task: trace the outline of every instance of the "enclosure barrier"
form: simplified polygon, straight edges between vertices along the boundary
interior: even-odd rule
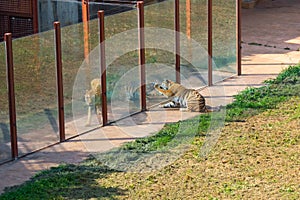
[[[16,108],[15,101],[14,80],[14,75],[13,56],[12,37],[12,33],[6,33],[4,36],[6,51],[6,57],[7,73],[8,79],[7,77],[8,85],[8,89],[9,109],[10,131],[11,143],[11,153],[12,159],[16,159],[18,156],[17,134],[16,119]]]
[[[213,43],[212,28],[212,19],[213,21],[212,14],[212,0],[208,0],[208,12],[207,10],[208,16],[208,86],[212,86],[213,84],[212,75],[213,71],[212,66],[213,50],[212,41]]]
[[[237,75],[242,75],[241,60],[242,55],[241,54],[241,42],[242,44],[241,35],[241,14],[242,0],[237,0],[236,3],[236,35],[237,39],[236,44],[236,50],[237,68]]]
[[[55,46],[56,64],[57,84],[57,88],[58,108],[59,126],[59,130],[60,142],[66,141],[65,140],[65,129],[64,110],[64,99],[63,88],[62,61],[62,57],[61,38],[61,32],[60,23],[58,22],[54,22],[55,36]]]
[[[100,64],[101,82],[101,86],[102,94],[101,99],[102,97],[102,116],[103,126],[104,126],[108,123],[107,112],[107,95],[106,76],[106,67],[105,48],[105,31],[104,26],[105,28],[104,21],[104,11],[98,11],[99,29],[100,57],[101,62]]]
[[[179,0],[175,0],[175,20],[174,24],[175,36],[175,54],[176,52],[175,59],[176,77],[176,82],[179,83],[181,82],[180,77],[180,15],[179,4]]]
[[[138,19],[138,30],[139,52],[139,60],[140,74],[140,78],[141,84],[140,82],[141,104],[141,110],[144,111],[146,110],[146,88],[145,83],[146,85],[145,66],[145,44],[144,25],[144,6],[143,1],[139,1],[138,3],[137,1]]]
[[[7,74],[8,95],[9,103],[9,120],[10,128],[11,150],[11,158],[16,159],[19,157],[18,152],[17,131],[16,110],[15,102],[14,79],[13,52],[12,45],[12,37],[11,33],[6,33],[4,37],[5,39],[5,43]],[[55,37],[55,55],[57,82],[57,93],[59,128],[59,139],[61,143],[66,140],[65,131],[64,102],[62,62],[61,30],[59,21],[54,23]],[[146,87],[145,62],[146,64],[145,54],[144,17],[144,3],[140,1],[136,4],[138,16],[138,33],[139,49],[140,85],[140,105],[141,111],[145,111],[147,109],[146,100]],[[102,116],[103,126],[108,125],[107,112],[107,97],[105,47],[105,35],[104,12],[103,10],[97,12],[98,16],[99,35],[100,53],[99,57],[101,61],[100,66],[101,77],[102,101]],[[175,44],[175,54],[176,82],[181,83],[180,76],[180,17],[179,0],[175,0],[174,16]],[[212,63],[213,52],[212,51],[213,40],[212,33],[213,28],[212,17],[213,15],[212,10],[212,0],[208,0],[207,10],[208,28],[208,44],[208,86],[213,85],[212,74],[213,74]],[[241,66],[241,0],[236,0],[236,39],[237,75],[242,75]],[[187,36],[190,37],[191,33],[191,13],[190,0],[186,0],[186,8]],[[85,43],[87,39],[87,36],[85,32],[84,39]],[[85,49],[85,57],[87,57],[87,53]],[[86,15],[87,11],[82,14]]]

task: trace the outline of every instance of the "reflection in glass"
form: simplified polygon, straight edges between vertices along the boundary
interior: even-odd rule
[[[223,0],[213,1],[213,60],[215,64],[213,71],[213,83],[217,82],[236,74],[236,0],[221,1]]]
[[[5,49],[5,43],[1,41],[0,46],[0,163],[11,158],[11,153],[10,136],[9,115],[8,105],[7,84],[6,72]]]
[[[13,40],[13,45],[14,49],[13,53],[14,59],[15,85],[17,120],[17,126],[19,155],[25,154],[33,151],[58,141],[58,124],[56,120],[57,117],[56,84],[55,63],[53,31],[49,31],[43,33]]]

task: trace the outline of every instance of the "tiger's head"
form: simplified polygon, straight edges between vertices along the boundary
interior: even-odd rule
[[[175,83],[173,81],[169,80],[165,80],[161,83],[160,87],[165,90],[167,90]]]

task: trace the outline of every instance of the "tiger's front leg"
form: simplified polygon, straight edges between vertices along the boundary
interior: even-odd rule
[[[177,102],[173,100],[174,101],[169,102],[165,104],[159,105],[160,108],[180,108],[180,104]]]
[[[101,94],[96,94],[95,97],[95,109],[96,115],[101,115],[101,109],[102,105],[101,100]]]
[[[86,126],[90,126],[91,124],[91,117],[92,107],[90,106],[88,106],[88,116],[87,121],[85,125]]]
[[[97,115],[101,115],[101,107],[100,106],[102,105],[95,105],[96,116]]]
[[[92,90],[86,90],[86,92],[84,96],[85,100],[85,102],[88,106],[87,115],[87,121],[85,125],[85,126],[89,126],[91,125],[91,121],[92,107]]]

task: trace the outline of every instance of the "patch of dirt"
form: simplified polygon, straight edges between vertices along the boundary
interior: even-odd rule
[[[270,110],[248,119],[244,122],[233,123],[229,123],[223,128],[221,136],[213,151],[206,159],[198,157],[203,138],[196,139],[191,150],[181,158],[171,165],[159,171],[148,173],[113,173],[104,179],[99,179],[98,183],[105,187],[117,187],[126,191],[126,196],[118,196],[119,199],[300,199],[300,176],[299,172],[300,166],[300,138],[299,134],[300,124],[300,98],[295,98],[278,106],[277,109]]]

